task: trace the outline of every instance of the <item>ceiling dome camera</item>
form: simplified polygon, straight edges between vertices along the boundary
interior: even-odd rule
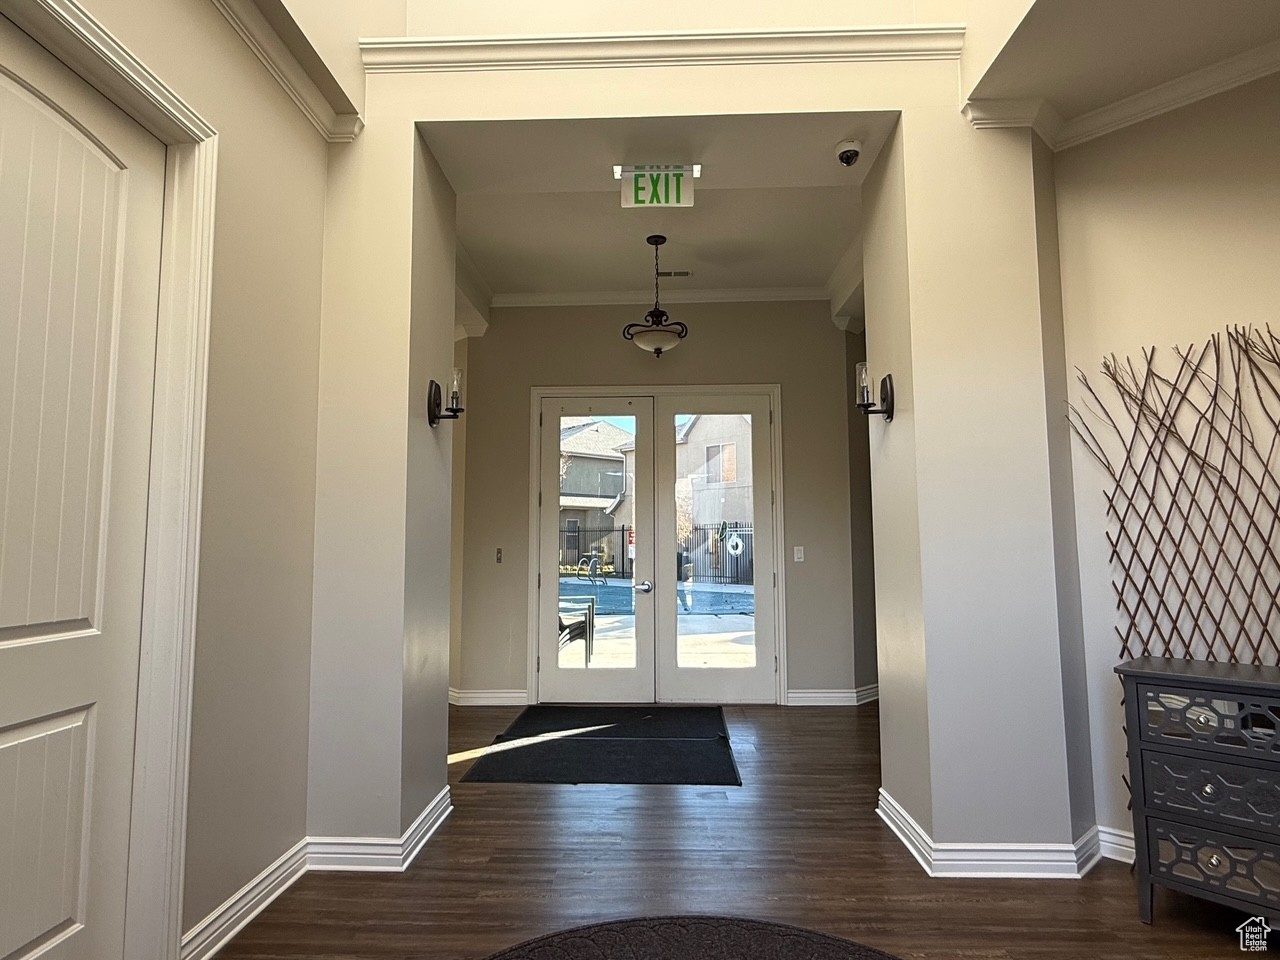
[[[843,140],[836,145],[836,157],[841,166],[850,167],[857,163],[862,151],[862,142],[855,139]]]

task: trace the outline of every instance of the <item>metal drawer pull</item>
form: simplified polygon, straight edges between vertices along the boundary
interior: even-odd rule
[[[1222,864],[1222,860],[1216,853],[1208,858],[1207,865],[1212,869],[1216,869]]]
[[[1217,791],[1213,784],[1205,784],[1201,792],[1204,797],[1209,798],[1216,797]]]
[[[1195,721],[1201,726],[1206,726],[1210,725],[1212,721],[1209,715],[1205,714],[1200,714]]]

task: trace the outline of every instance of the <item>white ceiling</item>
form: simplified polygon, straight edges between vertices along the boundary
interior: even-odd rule
[[[1073,118],[1280,38],[1280,3],[1273,0],[1038,0],[970,95],[973,100],[1048,99],[1065,119]]]
[[[744,291],[819,298],[844,254],[860,240],[859,187],[895,121],[895,113],[724,116],[588,120],[423,123],[422,135],[458,194],[458,236],[472,265],[499,305],[523,302],[606,302],[652,298],[653,251],[644,238],[653,232],[670,238],[662,250],[662,269],[693,271],[690,278],[663,278],[662,300],[709,299]],[[621,208],[619,183],[612,178],[613,164],[703,163],[693,208]],[[862,159],[851,169],[835,161],[835,143],[853,136],[865,141]]]

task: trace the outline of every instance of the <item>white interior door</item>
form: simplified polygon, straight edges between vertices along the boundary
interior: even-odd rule
[[[651,397],[542,400],[540,437],[539,700],[546,702],[675,702],[698,703],[777,702],[776,588],[771,400],[769,394],[667,394]]]
[[[0,18],[0,395],[0,957],[55,956],[72,960],[119,960],[122,956],[141,619],[165,148],[4,19]]]
[[[777,702],[774,555],[774,510],[770,398],[766,395],[683,395],[657,397],[655,420],[656,511],[659,566],[656,636],[656,692],[658,701],[718,703]]]
[[[654,647],[655,578],[653,468],[653,399],[649,396],[584,399],[547,399],[542,401],[540,433],[539,697],[542,702],[654,702]]]

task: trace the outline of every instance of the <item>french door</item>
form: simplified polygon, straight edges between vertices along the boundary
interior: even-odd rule
[[[538,700],[547,702],[777,702],[776,601],[772,431],[769,394],[668,393],[652,396],[550,398],[541,400],[539,449]]]

